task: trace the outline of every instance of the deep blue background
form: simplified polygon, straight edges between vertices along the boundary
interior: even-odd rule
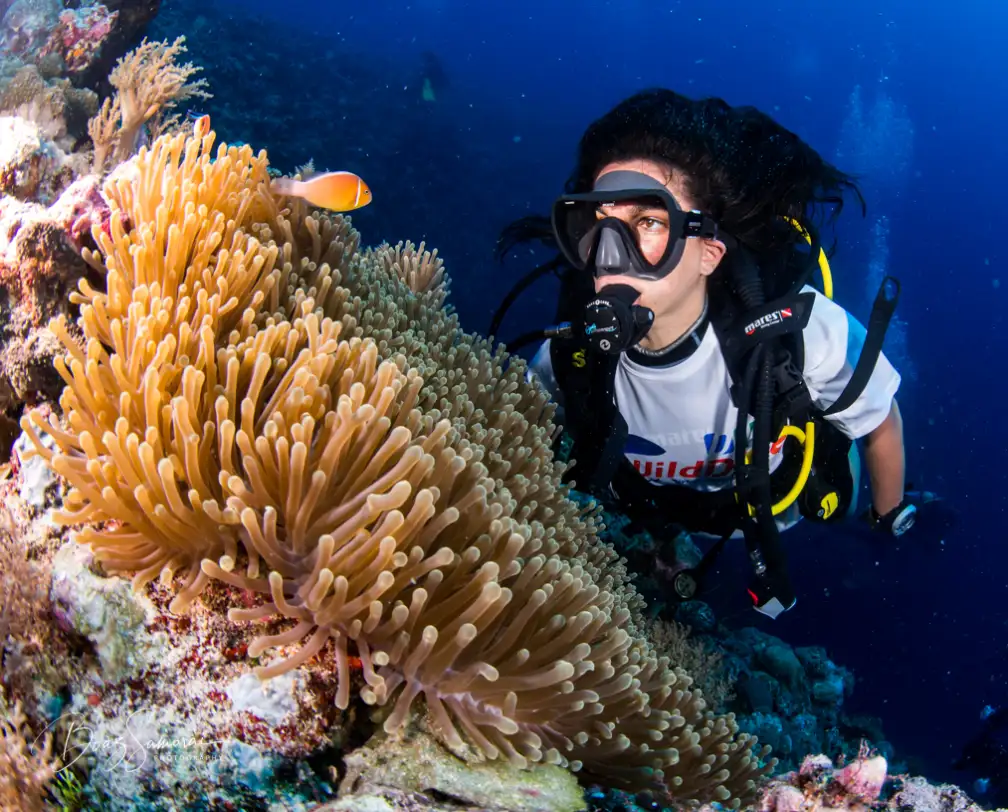
[[[729,572],[715,599],[734,623],[756,623],[796,644],[821,644],[860,677],[853,704],[881,716],[900,756],[917,758],[932,778],[956,779],[946,765],[977,723],[982,704],[1007,702],[1008,656],[1005,437],[1002,421],[1005,360],[1003,191],[1008,174],[1004,144],[1007,10],[988,2],[899,2],[880,12],[876,2],[660,2],[656,0],[509,2],[434,0],[350,4],[305,0],[219,0],[210,7],[188,0],[166,0],[164,33],[189,33],[193,59],[223,65],[208,75],[217,97],[206,104],[221,137],[267,148],[284,170],[312,156],[318,168],[357,170],[373,187],[375,203],[352,217],[367,243],[408,239],[437,246],[453,279],[453,300],[467,329],[485,331],[496,303],[533,257],[498,265],[491,256],[499,228],[515,216],[547,210],[570,170],[577,141],[586,125],[624,96],[654,84],[761,107],[833,160],[853,87],[860,84],[866,103],[881,91],[905,108],[915,128],[912,169],[899,189],[865,178],[871,217],[883,211],[891,221],[889,270],[904,282],[900,315],[908,323],[909,349],[920,375],[901,390],[910,479],[939,492],[959,511],[959,525],[943,539],[910,539],[898,545],[845,533],[798,529],[787,540],[801,597],[797,609],[775,624],[736,609],[744,604]],[[871,239],[869,225],[850,206],[838,227],[837,299],[865,317],[864,286]],[[550,320],[555,291],[547,284],[527,295],[509,317],[505,334],[514,335]],[[419,101],[420,54],[435,51],[451,81],[433,105]],[[261,42],[265,30],[270,47],[245,56],[253,67],[227,75],[227,54],[206,42]],[[188,6],[185,24],[170,16]]]

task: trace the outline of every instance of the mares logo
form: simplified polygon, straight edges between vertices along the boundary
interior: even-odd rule
[[[745,327],[745,334],[751,336],[758,330],[780,324],[786,319],[791,318],[793,314],[791,308],[783,308],[773,311],[757,319]]]

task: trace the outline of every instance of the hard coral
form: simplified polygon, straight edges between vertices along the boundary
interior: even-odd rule
[[[19,68],[9,81],[0,86],[0,109],[9,115],[16,115],[36,123],[54,141],[67,152],[71,151],[75,140],[86,133],[88,120],[98,109],[98,97],[94,91],[84,88],[76,88],[66,79],[45,79],[34,65],[27,65]]]
[[[137,587],[155,578],[179,586],[171,610],[183,612],[214,579],[260,596],[259,605],[229,611],[235,621],[289,618],[287,630],[253,640],[249,655],[277,651],[284,656],[256,670],[264,679],[325,657],[336,662],[338,707],[349,706],[351,657],[361,662],[360,698],[385,709],[385,731],[402,731],[422,697],[439,740],[464,758],[508,758],[517,765],[546,761],[628,784],[665,786],[675,797],[742,802],[767,768],[753,738],[737,735],[733,718],[712,715],[687,675],[656,654],[642,634],[639,599],[612,550],[599,543],[595,518],[569,499],[550,448],[552,406],[524,377],[521,361],[458,329],[457,320],[441,307],[441,266],[410,246],[359,254],[359,239],[346,220],[309,214],[293,202],[284,210],[270,193],[266,155],[246,147],[212,149],[213,135],[161,137],[104,187],[112,211],[108,231],[93,229],[99,251],[84,254],[108,275],[104,291],[80,284],[82,348],[69,336],[65,319],[53,326],[69,354],[61,360],[63,425],[34,413],[21,422],[39,452],[73,486],[59,519],[90,524],[78,536],[111,572],[133,572]],[[60,451],[47,450],[38,430],[50,432]]]

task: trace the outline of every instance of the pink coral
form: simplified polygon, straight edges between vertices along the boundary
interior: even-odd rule
[[[92,246],[92,228],[96,226],[106,233],[109,233],[110,208],[102,193],[99,179],[95,176],[91,175],[79,179],[68,187],[58,200],[49,208],[48,213],[65,230],[65,234],[73,248],[79,253],[83,245]]]
[[[872,809],[882,812],[982,812],[981,806],[976,805],[960,788],[949,785],[932,785],[923,777],[894,776],[896,788],[890,798],[883,800],[880,796],[887,777],[887,762],[882,756],[871,756],[865,747],[858,757],[845,766],[836,768],[828,757],[821,755],[806,756],[799,770],[778,776],[763,785],[752,808],[761,812],[867,812]],[[703,805],[696,812],[713,812],[722,808],[717,805]]]
[[[760,812],[802,812],[805,808],[805,795],[798,788],[787,785],[778,785],[766,793],[762,799],[759,808]]]
[[[880,755],[873,758],[858,759],[835,773],[835,780],[851,795],[864,801],[873,801],[878,798],[887,777],[887,760]]]
[[[767,783],[762,790],[756,808],[761,812],[863,812],[875,808],[887,777],[887,761],[881,756],[870,757],[865,748],[857,758],[844,767],[835,768],[831,760],[823,755],[811,755],[806,757],[797,771],[784,774]]]

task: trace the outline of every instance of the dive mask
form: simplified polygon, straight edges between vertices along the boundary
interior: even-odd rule
[[[557,244],[567,261],[578,270],[590,269],[597,278],[609,275],[622,275],[648,280],[659,280],[672,272],[681,260],[687,239],[691,237],[718,238],[717,223],[699,211],[684,211],[660,180],[639,172],[618,169],[599,177],[592,192],[562,196],[555,202],[552,212],[552,225]],[[624,218],[608,215],[607,210],[618,210]],[[647,251],[643,250],[642,242],[647,240]]]

